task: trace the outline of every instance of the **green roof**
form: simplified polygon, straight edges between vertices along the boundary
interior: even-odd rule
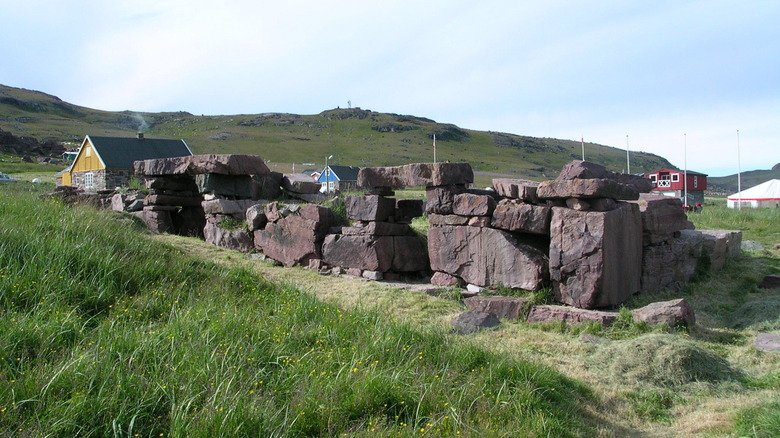
[[[192,155],[191,151],[183,140],[178,140],[129,137],[113,137],[87,136],[106,168],[123,168],[132,169],[134,161],[150,159],[167,158]]]

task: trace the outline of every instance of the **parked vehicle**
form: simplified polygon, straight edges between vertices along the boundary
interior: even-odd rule
[[[19,181],[19,179],[11,177],[4,173],[0,172],[0,182],[14,182]]]

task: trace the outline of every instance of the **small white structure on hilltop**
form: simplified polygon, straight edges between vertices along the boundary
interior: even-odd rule
[[[754,208],[780,208],[780,179],[772,179],[756,186],[742,191],[738,193],[728,196],[726,205],[730,208],[749,207]]]

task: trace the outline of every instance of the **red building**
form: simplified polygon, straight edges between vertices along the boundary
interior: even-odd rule
[[[653,186],[652,192],[669,196],[678,197],[685,203],[689,205],[693,205],[704,202],[704,192],[707,188],[707,175],[705,174],[688,170],[687,173],[681,170],[671,169],[662,169],[647,173],[644,176],[653,182]],[[687,188],[688,200],[682,199],[685,197],[686,183],[686,175],[687,177]]]

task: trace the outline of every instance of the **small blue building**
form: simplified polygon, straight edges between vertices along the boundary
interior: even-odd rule
[[[322,183],[322,192],[328,191],[330,192],[337,191],[357,190],[357,179],[360,168],[356,166],[347,166],[329,165],[327,168],[323,169],[316,182]]]

